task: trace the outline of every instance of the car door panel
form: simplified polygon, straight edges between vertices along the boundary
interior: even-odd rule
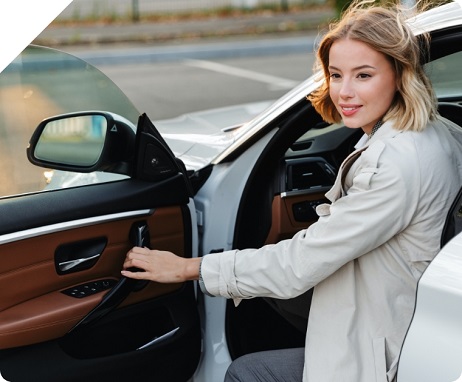
[[[147,208],[186,204],[188,203],[188,195],[185,190],[185,183],[183,175],[179,174],[165,181],[154,183],[133,179],[121,181],[47,192],[25,195],[14,198],[0,199],[0,213],[2,217],[0,224],[1,243],[11,240],[16,240],[22,236],[35,234],[41,227],[59,223],[58,229],[67,222],[94,217],[139,210]],[[21,232],[32,228],[33,232]]]
[[[186,381],[193,373],[198,363],[199,351],[193,351],[193,344],[200,343],[200,332],[191,327],[197,323],[189,318],[186,327],[181,320],[191,316],[191,300],[183,290],[180,292],[155,301],[132,306],[119,310],[104,318],[89,331],[78,337],[56,341],[49,341],[13,350],[0,352],[2,359],[1,369],[3,377],[8,380],[17,382],[48,381],[52,382],[71,381],[119,381],[123,380],[150,381]],[[173,337],[144,349],[136,350],[144,343],[162,334],[165,327],[169,326],[182,327]],[[170,317],[180,318],[179,322]],[[166,306],[172,307],[167,311]],[[167,323],[165,317],[170,318]]]
[[[119,276],[124,257],[131,245],[127,240],[130,227],[138,218],[131,218],[118,221],[94,225],[63,232],[58,232],[0,246],[0,257],[6,260],[1,266],[0,287],[4,292],[0,305],[0,348],[25,345],[62,336],[102,298],[104,291],[91,296],[80,298],[65,295],[61,291],[86,282],[101,280],[116,280]],[[106,235],[108,243],[101,257],[94,266],[87,270],[61,275],[57,273],[54,258],[56,250],[65,243],[85,241]],[[156,211],[146,219],[153,232],[152,241],[155,247],[166,248],[180,255],[184,253],[181,209],[172,207],[165,207]],[[131,303],[164,294],[177,289],[179,285],[156,285],[152,284],[142,290],[133,294],[125,304]],[[2,269],[6,263],[10,271]]]
[[[192,284],[164,284],[150,283],[138,291],[132,292],[121,304],[119,308],[89,327],[68,336],[69,330],[101,301],[107,290],[97,291],[82,298],[65,295],[62,291],[105,281],[112,285],[119,279],[124,258],[132,244],[129,236],[132,225],[140,221],[146,222],[149,228],[151,246],[171,251],[181,256],[192,256],[191,218],[187,204],[189,200],[183,177],[179,175],[160,182],[145,182],[132,179],[83,187],[21,196],[0,200],[0,214],[7,218],[0,223],[0,288],[2,295],[0,307],[0,369],[4,377],[11,380],[44,381],[61,380],[59,375],[72,373],[73,377],[65,380],[110,380],[123,374],[125,360],[137,365],[136,375],[142,380],[151,375],[162,375],[169,380],[187,380],[195,369],[200,351],[200,329]],[[95,257],[74,268],[61,270],[59,264],[86,258]],[[35,364],[37,379],[31,379],[30,371],[24,371],[24,365]],[[142,350],[135,350],[156,337],[163,339]],[[182,356],[180,363],[174,368],[172,362]],[[153,366],[158,369],[152,374]]]
[[[317,205],[326,202],[325,194],[333,184],[335,179],[335,169],[323,157],[301,157],[297,158],[284,159],[277,175],[277,182],[279,185],[278,193],[273,196],[271,207],[271,225],[266,239],[265,244],[277,243],[278,241],[291,238],[300,230],[305,229],[313,223],[317,221],[318,217],[315,210]]]
[[[316,222],[318,217],[315,212],[315,206],[320,203],[326,200],[323,192],[307,193],[306,194],[285,196],[277,195],[273,198],[271,214],[272,214],[272,224],[266,240],[265,244],[273,244],[283,240],[291,238],[299,231],[306,228],[313,223]]]

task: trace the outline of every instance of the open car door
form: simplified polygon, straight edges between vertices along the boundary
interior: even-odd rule
[[[145,115],[141,116],[136,133],[120,116],[105,112],[81,112],[56,116],[43,121],[32,136],[28,150],[29,161],[50,169],[90,173],[101,171],[124,174],[119,180],[35,193],[0,199],[0,372],[7,381],[119,381],[123,380],[150,381],[187,381],[194,373],[200,357],[200,328],[193,282],[163,285],[151,282],[136,282],[121,277],[120,273],[126,253],[134,245],[164,249],[189,258],[194,254],[192,199],[184,167],[175,158]]]

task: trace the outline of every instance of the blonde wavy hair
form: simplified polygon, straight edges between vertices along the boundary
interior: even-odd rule
[[[341,123],[341,116],[329,96],[329,51],[335,41],[347,38],[365,43],[370,47],[383,54],[390,60],[395,72],[397,83],[397,92],[390,108],[383,118],[384,121],[389,120],[396,121],[395,128],[399,130],[420,131],[425,128],[429,120],[434,119],[437,113],[437,101],[430,81],[424,71],[422,64],[422,59],[428,53],[429,37],[426,33],[417,38],[413,33],[405,21],[410,11],[397,4],[378,5],[371,1],[354,1],[339,21],[330,25],[329,31],[323,36],[318,47],[316,69],[320,69],[325,80],[319,88],[307,96],[318,113],[329,123]]]

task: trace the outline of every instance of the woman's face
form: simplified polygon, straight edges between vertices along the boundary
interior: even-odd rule
[[[332,44],[329,53],[329,64],[330,82],[329,89],[331,98],[342,118],[345,125],[352,128],[357,128],[361,127],[366,134],[370,134],[375,123],[381,119],[390,107],[397,89],[395,73],[391,64],[384,54],[376,51],[364,43],[346,38],[338,40]]]

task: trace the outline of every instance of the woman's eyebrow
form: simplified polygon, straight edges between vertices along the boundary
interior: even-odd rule
[[[376,67],[371,65],[369,65],[365,64],[367,65],[362,65],[352,68],[352,70],[357,71],[355,70],[372,69],[376,69]],[[334,66],[330,65],[328,67],[329,69],[341,71],[342,70]]]

